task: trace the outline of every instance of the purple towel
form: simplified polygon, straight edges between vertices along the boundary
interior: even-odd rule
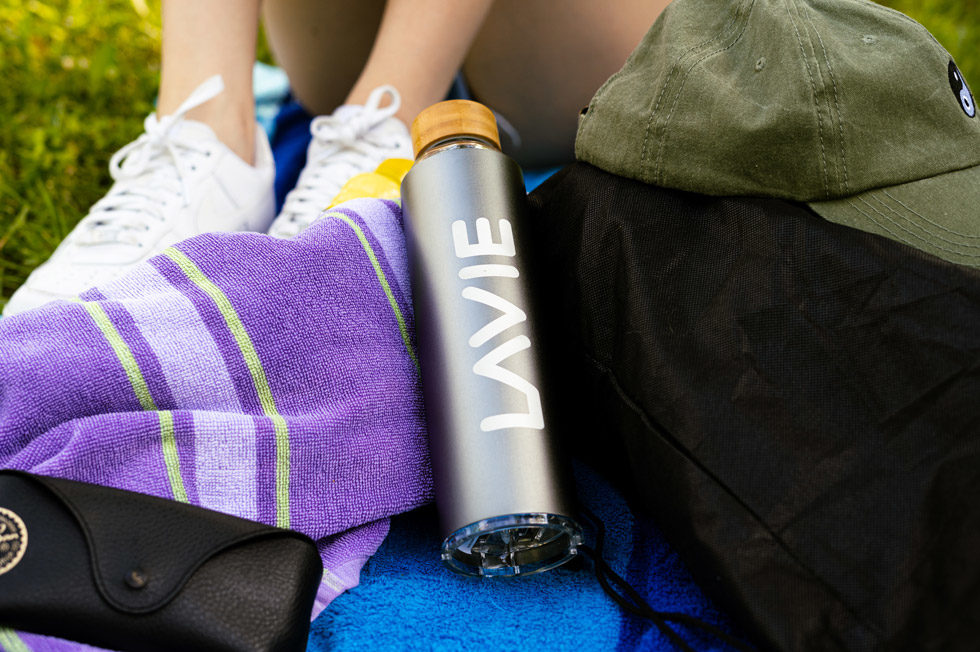
[[[360,568],[387,535],[388,517],[431,501],[432,490],[414,345],[406,259],[398,205],[380,200],[356,200],[330,212],[295,240],[284,241],[257,234],[206,234],[176,245],[116,282],[85,292],[79,302],[59,302],[0,322],[0,466],[148,493],[300,531],[317,540],[325,568],[314,616],[343,591],[358,584]],[[24,635],[34,649],[69,649],[46,639]]]

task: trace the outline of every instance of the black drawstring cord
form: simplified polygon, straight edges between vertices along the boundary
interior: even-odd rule
[[[659,612],[653,609],[633,587],[614,571],[602,557],[605,535],[605,526],[598,517],[583,505],[580,510],[596,529],[596,550],[584,545],[578,546],[580,550],[593,561],[597,578],[604,591],[619,605],[628,612],[649,619],[681,652],[696,652],[668,623],[673,622],[702,629],[738,650],[745,652],[756,652],[754,648],[717,627],[687,614],[674,612]],[[619,592],[613,588],[612,583],[619,587]]]

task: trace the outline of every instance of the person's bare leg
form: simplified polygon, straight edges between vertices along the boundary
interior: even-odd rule
[[[373,88],[386,83],[394,85],[400,92],[402,103],[397,116],[408,125],[422,109],[444,98],[494,0],[389,0],[387,4],[374,46],[361,74],[348,95],[348,103],[362,104]]]
[[[263,10],[266,33],[277,61],[287,71],[295,97],[313,114],[331,113],[341,103],[364,104],[373,89],[384,84],[395,85],[401,96],[402,104],[397,116],[408,124],[423,108],[443,98],[491,4],[491,0],[366,0],[266,0]]]
[[[277,62],[287,72],[294,97],[312,114],[329,114],[345,100],[367,61],[377,34],[385,6],[384,0],[265,0],[262,10],[266,37]]]
[[[163,26],[161,83],[157,111],[162,116],[173,113],[198,85],[210,76],[222,74],[225,89],[220,95],[189,113],[188,117],[205,123],[215,131],[216,136],[244,160],[252,164],[254,157],[255,120],[252,78],[259,14],[259,0],[164,0],[162,7],[162,22]]]
[[[506,118],[517,130],[522,143],[509,152],[523,164],[532,166],[562,163],[572,160],[578,114],[605,80],[618,70],[666,5],[669,0],[620,0],[612,4],[586,0],[569,0],[559,3],[542,0],[496,0],[471,48],[463,69],[475,99],[486,103]]]
[[[558,4],[544,0],[407,0],[371,1],[265,0],[266,31],[277,59],[288,73],[296,97],[313,113],[330,113],[341,103],[363,104],[371,90],[384,83],[395,85],[403,98],[398,117],[408,124],[421,109],[443,98],[457,70],[462,66],[476,98],[490,105],[515,126],[522,140],[521,147],[511,152],[524,164],[540,165],[571,160],[578,113],[604,81],[619,68],[669,0],[622,0],[613,7],[590,0],[567,0]]]

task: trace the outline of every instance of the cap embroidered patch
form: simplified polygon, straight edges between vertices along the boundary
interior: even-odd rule
[[[21,560],[26,550],[28,538],[26,526],[20,517],[12,511],[0,506],[0,575],[14,568]]]
[[[959,69],[951,59],[948,66],[948,74],[950,85],[959,102],[961,107],[968,117],[973,118],[976,114],[976,108],[973,97]]]

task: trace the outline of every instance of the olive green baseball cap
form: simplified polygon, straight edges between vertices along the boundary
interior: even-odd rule
[[[949,54],[922,26],[899,12],[862,0],[673,0],[620,70],[599,89],[580,121],[576,142],[576,157],[615,174],[662,186],[713,195],[742,195],[776,197],[806,202],[827,220],[892,238],[955,263],[980,267],[980,120],[969,88]]]

